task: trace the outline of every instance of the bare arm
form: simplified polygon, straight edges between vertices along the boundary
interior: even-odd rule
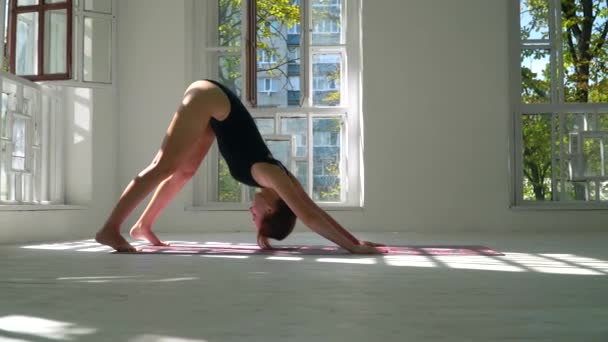
[[[377,253],[380,252],[371,246],[363,246],[356,238],[340,225],[308,196],[296,178],[287,174],[277,166],[264,163],[260,163],[255,165],[252,169],[253,176],[260,185],[274,189],[301,221],[308,227],[315,232],[340,246],[354,253]]]

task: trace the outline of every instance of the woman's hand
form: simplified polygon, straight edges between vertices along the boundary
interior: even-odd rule
[[[387,253],[388,251],[377,248],[377,246],[373,245],[368,245],[371,243],[364,241],[360,241],[360,244],[356,245],[355,245],[349,249],[349,253],[350,252],[354,254],[380,254]],[[367,245],[362,243],[368,243]],[[380,244],[375,244],[378,245]]]
[[[359,240],[359,245],[373,247],[385,247],[387,246],[383,244],[366,241]]]

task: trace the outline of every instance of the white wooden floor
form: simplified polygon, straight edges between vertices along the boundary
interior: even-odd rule
[[[561,341],[608,341],[608,234],[593,233],[570,235],[479,234],[435,235],[434,234],[356,234],[373,241],[397,244],[482,244],[505,253],[502,257],[437,257],[357,256],[337,257],[305,256],[300,259],[278,259],[260,255],[237,258],[167,255],[116,255],[97,249],[88,242],[72,244],[0,246],[0,341],[72,341],[189,342],[212,341]],[[253,234],[163,235],[166,240],[205,242],[253,242]],[[297,233],[284,242],[288,244],[325,244],[325,240],[306,233]]]

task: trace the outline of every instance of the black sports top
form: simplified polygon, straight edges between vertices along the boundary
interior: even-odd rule
[[[214,83],[225,93],[229,100],[230,104],[230,111],[228,116],[222,121],[211,118],[210,123],[217,139],[219,150],[226,161],[231,175],[238,181],[250,186],[261,187],[253,178],[251,174],[251,167],[258,162],[268,162],[279,166],[287,172],[287,169],[277,160],[272,155],[262,137],[252,116],[237,96],[232,91],[216,81],[207,79],[207,81]]]

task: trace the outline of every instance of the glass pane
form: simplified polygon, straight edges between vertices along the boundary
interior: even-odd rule
[[[275,134],[275,120],[273,119],[268,119],[256,118],[255,121],[258,128],[258,129],[262,135],[270,135]]]
[[[312,0],[312,45],[335,45],[341,43],[342,11],[341,0]]]
[[[317,118],[313,119],[313,199],[320,201],[341,201],[341,158],[342,125],[342,121],[340,117],[334,117],[330,118]]]
[[[4,141],[0,141],[0,200],[7,201],[13,201],[15,198],[15,177],[14,173],[10,169],[10,150],[9,143]]]
[[[33,181],[33,198],[32,200],[36,202],[40,202],[41,200],[42,174],[41,176],[41,153],[39,148],[33,150],[33,154],[31,170],[34,178]]]
[[[23,93],[23,97],[21,111],[22,114],[27,115],[33,117],[36,113],[37,100],[37,96],[36,91],[32,88],[24,87]]]
[[[38,39],[38,12],[31,12],[29,13],[22,13],[17,15],[16,55],[16,73],[19,75],[34,75],[38,74],[38,67],[37,69],[38,57],[37,43]]]
[[[550,58],[549,50],[533,49],[523,49],[521,55],[521,72],[522,82],[521,91],[522,103],[548,103],[551,101]]]
[[[25,173],[20,175],[22,183],[21,182],[22,186],[21,200],[28,203],[32,201],[32,190],[33,182],[32,175],[29,173]]]
[[[319,53],[313,55],[312,62],[313,60],[313,78],[312,82],[313,90],[313,104],[320,106],[338,106],[341,102],[341,77],[342,55],[339,53]]]
[[[239,46],[241,45],[241,17],[242,19],[241,1],[231,0],[219,0],[218,9],[218,20],[217,43],[220,46],[226,47]]]
[[[602,0],[590,0],[588,1],[572,1],[570,6],[562,6],[563,39],[564,81],[566,102],[585,103],[608,103],[608,44],[606,44],[606,31],[608,23],[608,4]],[[588,13],[584,13],[583,7],[583,2],[590,5]]]
[[[80,41],[79,30],[82,29],[78,23],[80,23],[79,15],[73,14],[72,37],[72,79],[77,81],[81,81],[81,76],[80,67],[79,63],[74,62],[78,60],[77,55],[81,50],[81,46],[80,46],[83,42]]]
[[[47,4],[60,3],[64,3],[67,1],[65,0],[45,0],[46,5]]]
[[[84,3],[84,10],[87,11],[97,12],[111,14],[112,12],[112,0],[85,0]]]
[[[25,6],[34,5],[38,5],[38,0],[18,0],[17,2],[17,6]]]
[[[8,139],[10,136],[10,131],[11,127],[10,120],[10,116],[8,112],[8,108],[9,94],[5,93],[2,93],[1,103],[0,120],[0,137]]]
[[[535,39],[548,39],[549,37],[548,19],[549,7],[547,0],[520,0],[520,32],[522,40]]]
[[[308,187],[308,162],[306,161],[297,161],[296,164],[295,176],[300,182],[305,190],[307,191]]]
[[[240,55],[227,55],[219,54],[216,59],[218,62],[217,68],[218,72],[218,81],[230,89],[234,92],[239,96],[241,96],[242,89],[241,66],[241,60]]]
[[[308,119],[306,118],[281,118],[281,134],[289,134],[295,137],[295,157],[306,157],[308,153],[307,154]]]
[[[15,118],[13,122],[13,141],[12,166],[13,170],[25,170],[26,144],[26,130],[27,120],[20,118]]]
[[[272,154],[274,158],[278,160],[282,163],[288,168],[290,168],[291,162],[291,155],[292,157],[291,149],[291,145],[289,141],[281,140],[266,140],[267,145]]]
[[[7,167],[8,163],[6,162],[7,158],[6,158],[8,151],[8,147],[6,141],[0,141],[0,200],[6,200],[8,191],[8,173],[9,171]]]
[[[52,10],[45,12],[45,21],[44,72],[52,74],[55,73],[67,73],[67,10]]]
[[[551,126],[552,114],[531,114],[527,115],[522,115],[523,149],[523,200],[538,201],[551,200],[552,156],[551,151]]]
[[[112,24],[111,20],[99,18],[84,17],[84,38],[83,51],[84,55],[83,68],[83,77],[85,82],[90,82],[111,83],[111,76],[112,54],[111,46],[112,38]]]
[[[219,159],[218,172],[218,202],[241,202],[241,188],[240,183],[233,178],[230,173],[227,165],[224,159],[220,157]]]
[[[301,93],[299,88],[300,80],[300,69],[299,51],[301,42],[300,23],[300,6],[298,1],[271,2],[271,1],[257,0],[258,9],[257,16],[258,21],[257,40],[257,105],[263,107],[277,107],[300,106]]]

